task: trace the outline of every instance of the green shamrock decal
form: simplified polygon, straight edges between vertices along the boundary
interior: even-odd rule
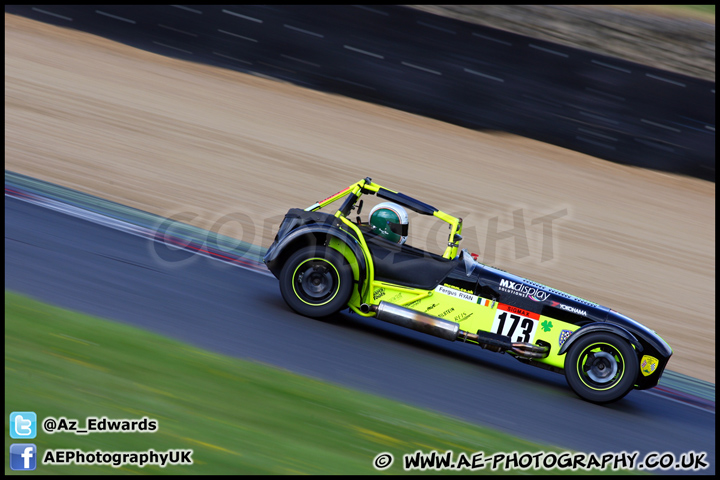
[[[553,326],[551,321],[546,320],[542,322],[541,326],[544,332],[549,332],[552,328]]]

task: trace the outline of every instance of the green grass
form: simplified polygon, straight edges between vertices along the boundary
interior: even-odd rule
[[[673,5],[671,6],[679,9],[691,11],[698,12],[705,14],[710,14],[715,15],[715,5]]]
[[[625,9],[641,12],[650,12],[671,17],[682,18],[686,17],[699,19],[711,23],[715,23],[715,5],[614,5],[614,7],[619,7]]]
[[[378,452],[391,452],[395,457],[394,465],[383,473],[402,473],[402,454],[430,450],[472,453],[561,451],[400,403],[329,384],[264,365],[211,353],[129,326],[68,311],[6,291],[5,298],[5,386],[6,458],[11,443],[36,443],[40,459],[47,449],[76,448],[86,451],[129,451],[193,449],[193,466],[135,467],[38,465],[35,474],[159,473],[168,474],[353,474],[376,473],[371,462]],[[12,440],[9,436],[9,414],[14,411],[35,411],[40,424],[45,417],[79,419],[82,427],[87,416],[136,419],[146,416],[158,420],[159,430],[154,433],[96,433],[82,436],[68,433],[45,434],[41,429],[34,440]],[[6,460],[5,473],[14,473]]]

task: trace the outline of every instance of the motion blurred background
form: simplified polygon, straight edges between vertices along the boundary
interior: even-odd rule
[[[650,26],[631,17],[612,23],[602,10],[588,9],[584,20],[572,19],[573,28],[553,28],[550,17],[557,23],[569,18],[567,9],[551,10],[544,15],[521,7],[506,14],[474,8],[459,9],[462,14],[505,25],[528,23],[545,38],[562,37],[563,44],[439,16],[404,7],[332,6],[267,8],[246,6],[238,10],[219,7],[111,7],[100,10],[93,7],[59,6],[51,12],[35,7],[13,7],[9,10],[65,27],[70,26],[162,55],[270,77],[306,87],[371,102],[474,129],[509,132],[620,163],[674,172],[714,181],[714,82],[657,68],[657,64],[689,70],[679,58],[690,56],[691,45],[703,59],[701,68],[708,69],[706,58],[712,53],[706,38],[668,54]],[[623,25],[622,33],[591,42],[580,40],[579,31],[617,31],[617,25]],[[644,47],[628,57],[644,57],[641,64],[605,54],[628,50],[639,36]],[[650,44],[658,53],[644,55]],[[443,9],[456,16],[457,9]],[[614,46],[600,48],[601,42]]]

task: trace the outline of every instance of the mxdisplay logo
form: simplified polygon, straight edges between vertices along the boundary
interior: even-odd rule
[[[535,301],[546,301],[550,294],[536,288],[525,285],[521,283],[511,281],[504,279],[500,280],[500,290],[529,298]]]

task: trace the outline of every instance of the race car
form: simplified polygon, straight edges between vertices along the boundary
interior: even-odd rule
[[[274,240],[263,259],[268,268],[279,281],[281,295],[290,308],[301,315],[317,318],[330,316],[347,307],[353,312],[448,340],[467,343],[495,352],[506,353],[527,364],[563,374],[572,390],[580,397],[593,403],[604,404],[622,399],[631,389],[648,389],[656,386],[672,354],[670,346],[655,332],[634,320],[611,309],[479,262],[465,250],[459,250],[463,221],[409,196],[376,184],[368,177],[305,209],[291,208],[285,216]],[[447,223],[450,231],[447,245],[442,256],[407,245],[408,225],[406,208]],[[375,195],[385,201],[373,207],[367,222],[361,221],[362,195]],[[330,213],[319,210],[342,200],[339,208]],[[355,220],[349,218],[357,208]]]

